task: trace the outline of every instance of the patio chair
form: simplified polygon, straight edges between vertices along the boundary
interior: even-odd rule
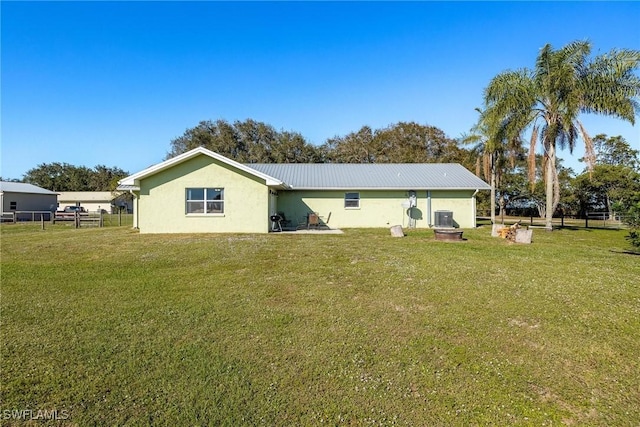
[[[321,222],[319,226],[322,228],[326,229],[330,229],[329,224],[329,222],[331,217],[331,213],[330,211],[326,219],[326,220],[321,218]]]
[[[320,222],[319,217],[317,213],[309,213],[307,217],[307,227],[309,230],[312,226],[313,227],[317,229],[320,224]]]
[[[284,212],[277,212],[277,215],[280,216],[281,220],[280,221],[281,228],[286,229],[290,229],[292,221],[286,218],[286,216]]]
[[[320,223],[319,218],[317,213],[310,212],[299,220],[296,230],[305,229],[309,229],[312,227],[318,228],[318,227]]]

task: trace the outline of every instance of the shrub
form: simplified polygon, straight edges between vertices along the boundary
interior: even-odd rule
[[[630,206],[624,218],[624,221],[630,228],[629,234],[624,238],[630,242],[632,246],[634,251],[640,252],[640,200]]]

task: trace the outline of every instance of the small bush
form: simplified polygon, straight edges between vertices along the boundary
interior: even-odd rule
[[[634,251],[640,252],[640,201],[639,201],[630,207],[626,216],[624,222],[630,226],[629,234],[624,238],[631,243]]]

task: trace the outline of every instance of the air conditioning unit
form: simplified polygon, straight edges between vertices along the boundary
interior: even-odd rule
[[[453,212],[449,211],[435,211],[435,227],[449,228],[453,228]]]

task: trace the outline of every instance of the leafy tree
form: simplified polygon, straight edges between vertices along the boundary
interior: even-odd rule
[[[108,167],[104,165],[96,165],[90,173],[89,183],[89,187],[97,190],[92,191],[113,191],[117,186],[118,181],[124,177],[128,176],[128,173],[120,168],[116,167]]]
[[[640,151],[631,148],[628,142],[621,136],[609,137],[605,134],[598,134],[593,138],[593,142],[595,154],[595,160],[596,164],[625,166],[640,172]]]
[[[638,151],[631,148],[622,136],[608,137],[602,133],[594,137],[595,165],[591,171],[586,171],[576,177],[573,184],[576,193],[580,195],[581,211],[586,213],[586,210],[604,208],[611,216],[617,208],[627,210],[640,191],[640,155]]]
[[[369,126],[363,126],[359,131],[350,133],[343,137],[336,136],[327,140],[325,144],[321,147],[323,151],[326,161],[336,163],[375,163],[382,159],[384,163],[386,159],[383,156],[383,149],[379,145],[379,141],[374,139],[374,133]]]
[[[597,164],[591,173],[586,172],[575,178],[574,183],[575,188],[584,195],[584,206],[592,208],[601,207],[605,209],[612,215],[614,210],[614,205],[622,203],[624,205],[628,204],[627,200],[631,200],[636,193],[640,192],[640,173],[639,173],[628,167],[620,165]]]
[[[302,163],[320,162],[321,156],[319,150],[307,142],[301,134],[293,132],[278,132],[272,126],[249,119],[243,122],[237,121],[231,124],[224,120],[208,121],[202,121],[193,128],[187,129],[183,135],[171,140],[171,150],[166,158],[170,158],[200,146],[207,148],[241,163],[275,163],[279,162]]]
[[[270,155],[270,159],[275,163],[317,163],[321,161],[321,157],[320,150],[307,142],[301,134],[294,132],[283,131],[278,133],[276,138],[276,142],[272,148]]]
[[[534,69],[502,72],[493,79],[485,90],[485,100],[488,110],[495,120],[501,120],[506,135],[519,135],[527,129],[531,129],[531,145],[530,150],[531,162],[535,160],[536,145],[539,139],[543,148],[543,158],[546,205],[546,228],[551,231],[553,213],[560,200],[556,149],[567,147],[572,151],[581,136],[585,146],[585,159],[590,170],[595,162],[593,142],[579,119],[580,113],[594,113],[612,116],[634,123],[635,115],[639,108],[640,80],[634,73],[640,62],[640,51],[630,50],[613,50],[590,60],[591,46],[589,42],[574,42],[556,50],[548,44],[542,48],[537,58]]]
[[[128,173],[117,167],[110,168],[102,165],[97,165],[94,169],[90,169],[84,166],[75,166],[65,163],[53,162],[55,163],[41,164],[34,168],[30,169],[23,177],[24,182],[30,183],[53,191],[111,191],[115,189],[118,180],[128,175]]]
[[[376,131],[375,136],[378,145],[382,146],[385,162],[392,163],[427,163],[440,162],[444,163],[455,162],[462,162],[466,157],[464,151],[458,145],[457,141],[447,137],[444,131],[434,126],[423,125],[413,122],[400,122],[394,125]]]
[[[630,205],[630,207],[625,211],[624,221],[630,228],[628,235],[624,238],[629,241],[632,246],[633,250],[640,253],[640,197],[638,201]]]
[[[340,163],[421,163],[448,162],[469,163],[468,152],[460,148],[455,140],[447,137],[443,131],[433,126],[421,125],[414,122],[401,122],[381,129],[373,130],[368,126],[362,127],[359,131],[350,133],[343,137],[337,136],[328,140],[321,148],[326,161]]]

